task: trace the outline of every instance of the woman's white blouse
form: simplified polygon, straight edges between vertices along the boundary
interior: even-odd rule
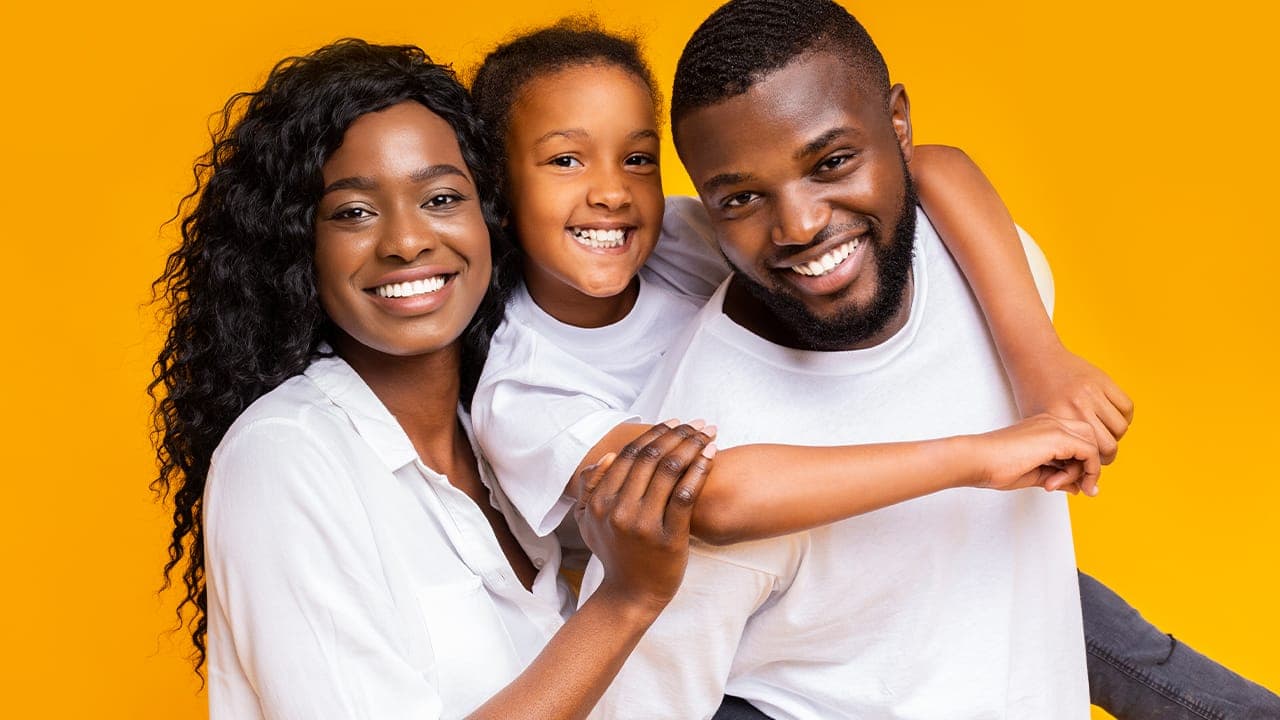
[[[509,565],[484,515],[467,496],[423,463],[396,420],[349,365],[337,358],[324,358],[254,403],[233,425],[214,454],[203,503],[208,601],[208,675],[211,718],[369,719],[462,717],[514,679],[556,633],[572,604],[558,574],[560,552],[554,538],[538,538],[513,509],[481,458],[480,475],[516,536],[539,571],[532,592],[525,590]]]

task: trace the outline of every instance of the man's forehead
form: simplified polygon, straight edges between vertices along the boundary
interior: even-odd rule
[[[755,164],[765,160],[803,160],[835,139],[864,139],[870,131],[869,125],[883,118],[887,121],[883,98],[877,93],[867,93],[849,65],[828,51],[802,54],[785,66],[761,79],[745,92],[710,106],[693,110],[681,120],[677,132],[682,157],[691,173],[704,175],[744,171],[731,165],[744,163]]]

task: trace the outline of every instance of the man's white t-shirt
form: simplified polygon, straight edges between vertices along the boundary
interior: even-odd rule
[[[813,530],[719,549],[696,543],[682,587],[626,663],[598,709],[607,718],[710,718],[726,693],[744,698],[775,718],[1087,719],[1089,701],[1077,579],[1065,496],[1036,489],[1009,492],[956,488]],[[960,271],[922,213],[918,213],[912,306],[906,326],[878,347],[846,352],[803,352],[771,344],[730,320],[722,311],[725,283],[660,363],[632,411],[643,417],[698,415],[718,424],[717,445],[726,448],[749,443],[844,444],[915,440],[987,431],[1014,423],[1019,414],[979,306]],[[583,583],[583,599],[599,584],[599,565],[594,560]]]

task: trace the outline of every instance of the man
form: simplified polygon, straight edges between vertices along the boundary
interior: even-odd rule
[[[677,71],[671,111],[676,143],[735,271],[660,367],[636,410],[650,418],[702,414],[719,422],[719,446],[758,442],[833,444],[903,440],[985,431],[1017,420],[1015,405],[982,316],[959,271],[918,209],[905,167],[913,148],[905,90],[890,84],[882,57],[858,22],[831,2],[731,2],[713,14],[691,38]],[[679,594],[633,655],[601,706],[610,717],[709,717],[726,693],[744,698],[775,718],[1086,718],[1089,700],[1080,604],[1065,500],[1059,493],[947,491],[805,533],[726,548],[698,548]],[[1118,628],[1165,639],[1138,618],[1116,615],[1123,602],[1085,577],[1084,586]],[[1217,717],[1223,714],[1176,693],[1149,704],[1150,717]],[[820,274],[809,263],[831,258]]]

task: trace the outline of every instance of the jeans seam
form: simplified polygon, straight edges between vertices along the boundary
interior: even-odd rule
[[[1193,700],[1185,697],[1138,669],[1133,667],[1114,656],[1092,641],[1086,641],[1088,652],[1112,667],[1131,678],[1140,682],[1157,694],[1206,720],[1226,720],[1226,716]]]

